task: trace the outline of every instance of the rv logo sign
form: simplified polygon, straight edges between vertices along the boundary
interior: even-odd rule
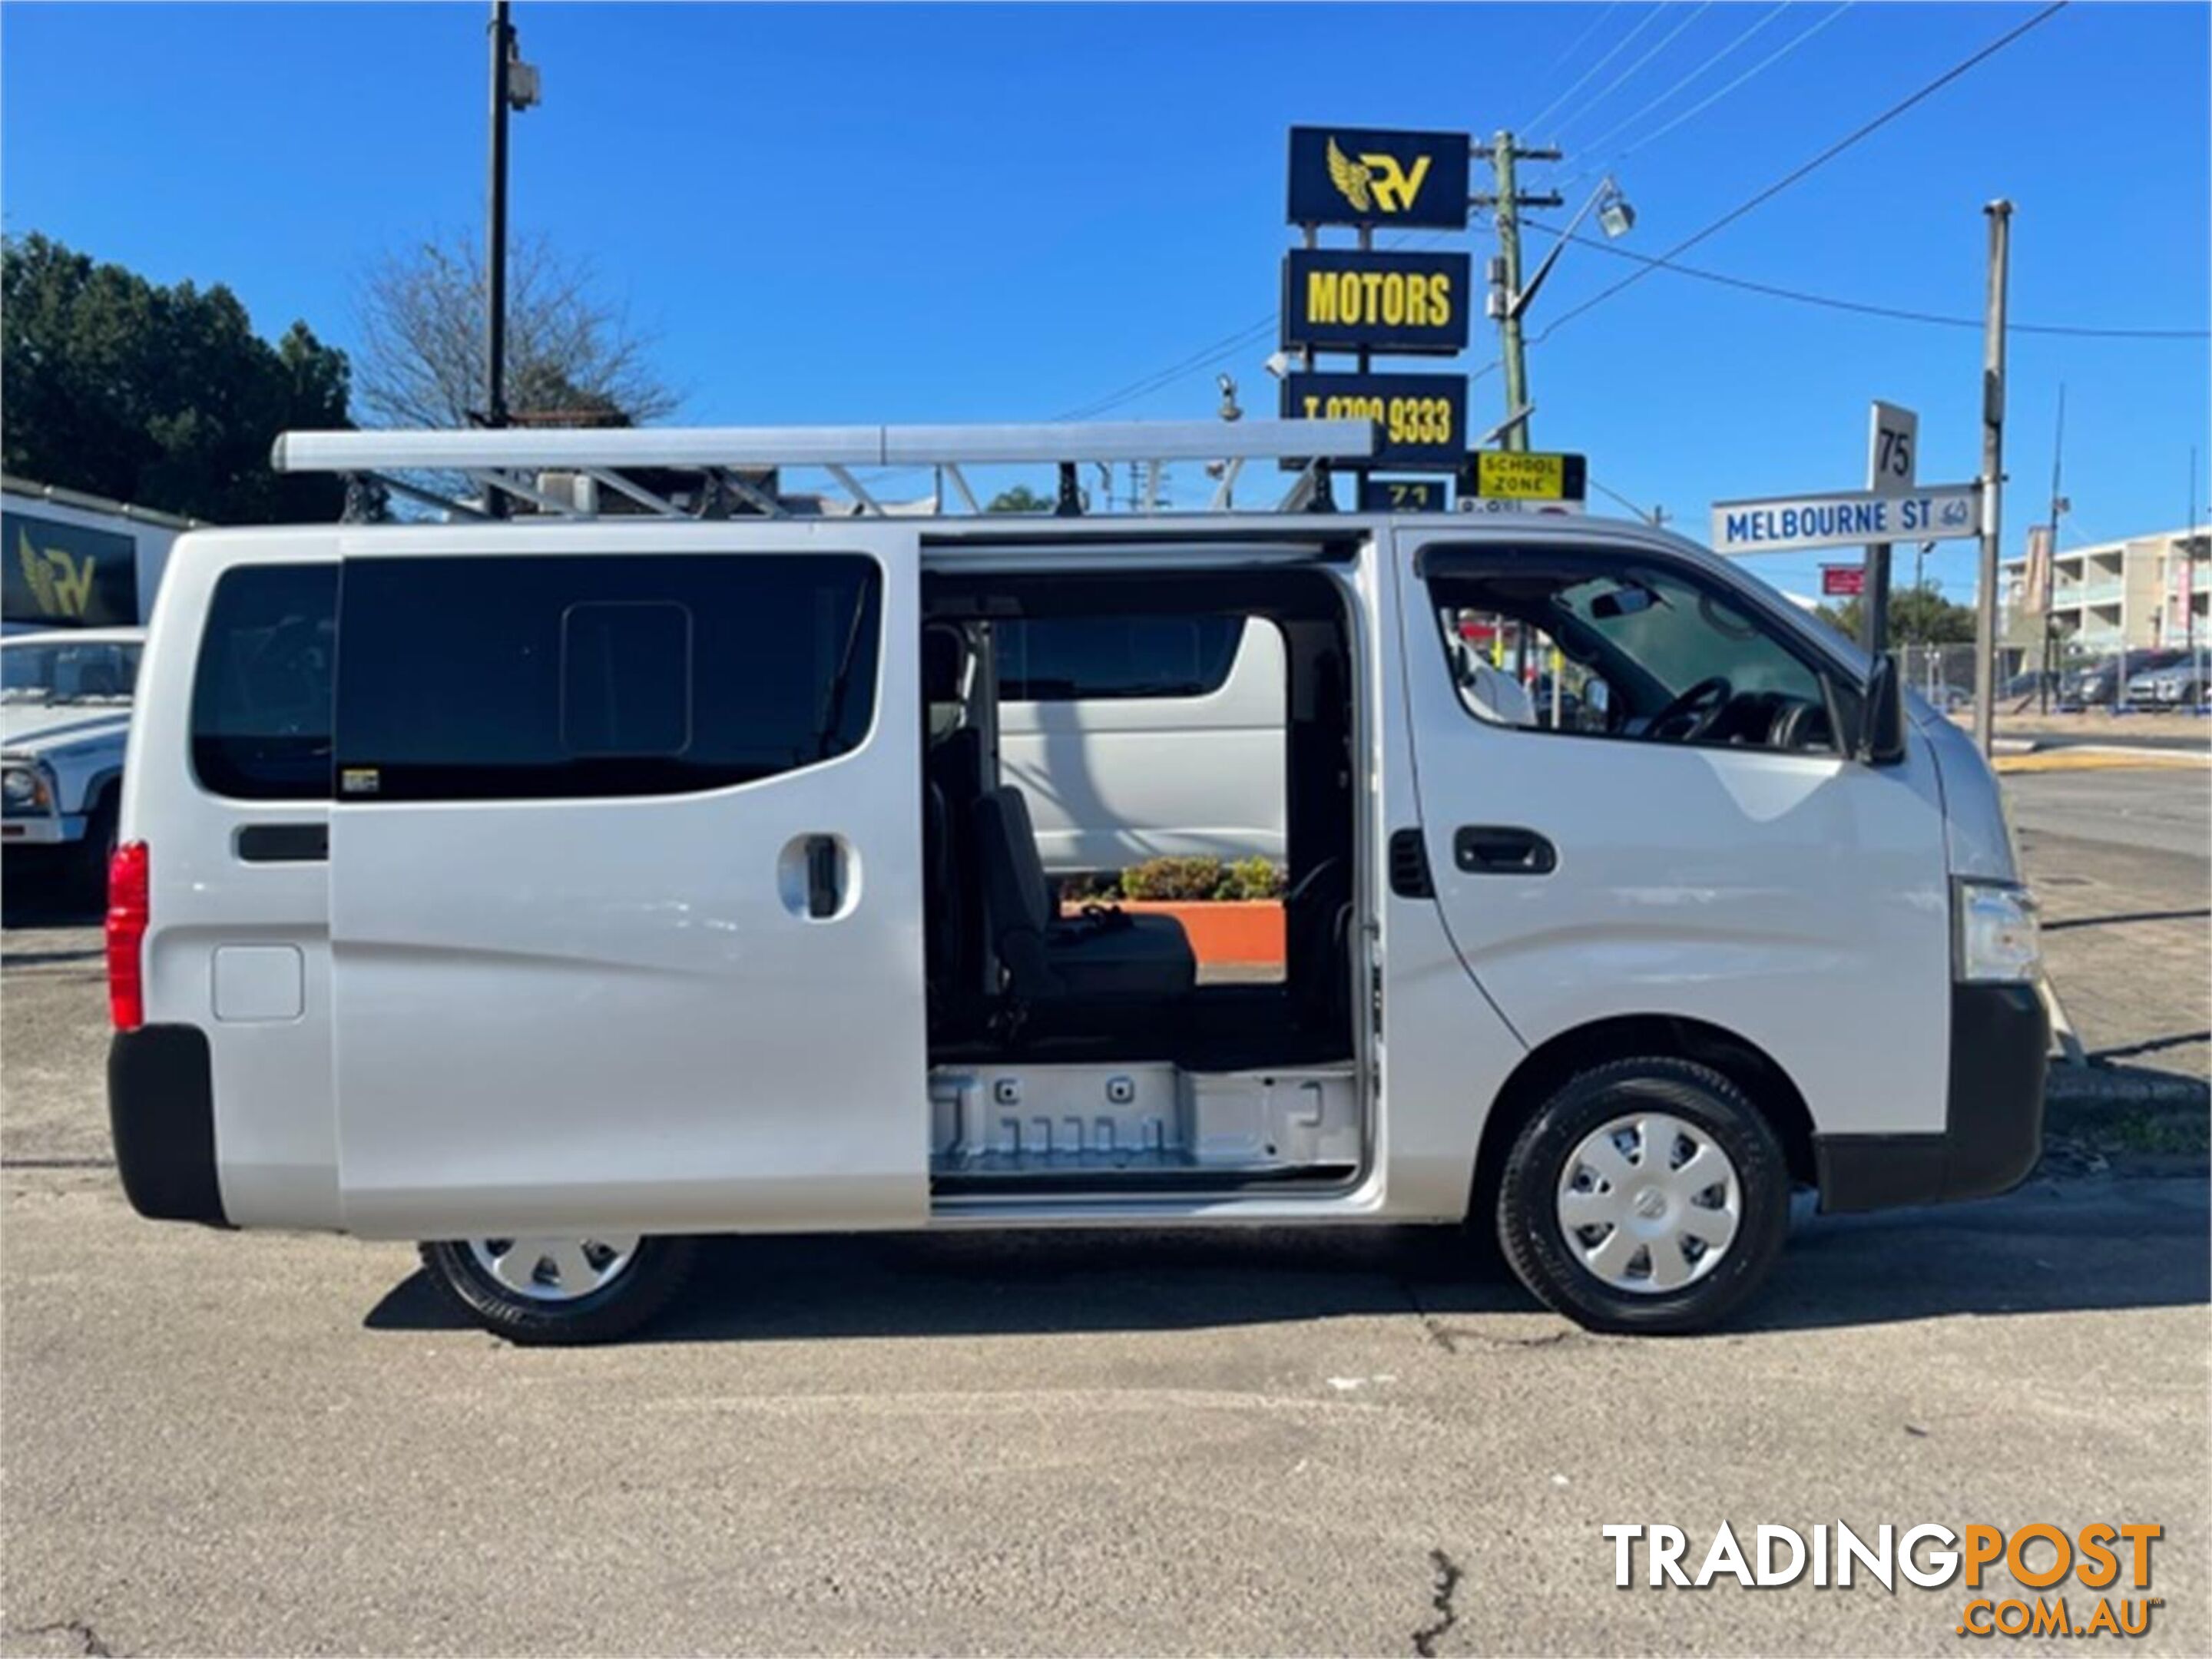
[[[1327,161],[1332,182],[1354,209],[1364,216],[1373,205],[1386,216],[1411,210],[1431,166],[1431,158],[1425,154],[1415,158],[1409,172],[1395,157],[1385,152],[1364,153],[1356,161],[1346,156],[1332,137],[1327,144]]]

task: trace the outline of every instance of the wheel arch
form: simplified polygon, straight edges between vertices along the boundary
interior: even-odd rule
[[[1540,1106],[1573,1076],[1600,1066],[1636,1056],[1659,1055],[1693,1060],[1721,1073],[1742,1089],[1766,1118],[1782,1144],[1792,1182],[1811,1185],[1817,1182],[1813,1119],[1806,1101],[1785,1070],[1764,1049],[1740,1035],[1704,1020],[1680,1015],[1640,1014],[1608,1017],[1559,1032],[1523,1055],[1501,1087],[1486,1118],[1477,1148],[1471,1216],[1479,1220],[1494,1212],[1498,1179],[1516,1135]]]

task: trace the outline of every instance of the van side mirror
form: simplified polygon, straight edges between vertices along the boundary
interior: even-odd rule
[[[1900,763],[1906,754],[1906,727],[1903,690],[1895,658],[1878,653],[1864,687],[1856,732],[1850,747],[1852,757],[1871,765],[1887,765]]]

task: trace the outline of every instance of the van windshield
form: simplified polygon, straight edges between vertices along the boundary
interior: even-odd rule
[[[51,705],[102,702],[128,705],[131,698],[142,648],[137,642],[103,641],[13,643],[0,647],[0,698],[8,702]]]

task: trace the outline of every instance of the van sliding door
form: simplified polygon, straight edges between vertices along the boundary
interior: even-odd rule
[[[358,535],[343,546],[331,870],[340,1178],[347,1226],[367,1235],[439,1238],[600,1230],[629,1232],[908,1226],[927,1218],[927,1115],[920,828],[917,544],[910,528],[850,525],[598,523]]]

